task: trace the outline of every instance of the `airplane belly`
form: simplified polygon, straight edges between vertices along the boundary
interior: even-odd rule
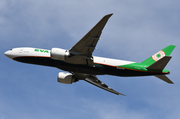
[[[108,75],[121,76],[126,77],[130,76],[128,77],[135,76],[142,76],[157,75],[162,75],[162,72],[147,72],[139,70],[126,69],[117,67],[106,66],[102,66],[104,67],[104,73]]]
[[[63,62],[63,61],[51,59],[50,57],[29,57],[25,56],[27,57],[18,57],[14,58],[14,60],[25,63],[27,63],[46,66],[56,67],[62,70],[69,71],[67,72],[82,73],[96,75],[102,75],[107,74],[107,75],[124,76],[138,76],[155,75],[159,75],[163,73],[151,72],[146,72],[133,70],[120,68],[119,67],[115,67],[109,66],[98,64],[94,64],[94,66],[92,67],[85,65],[71,64]]]
[[[70,64],[66,63],[61,63],[55,67],[57,67],[57,68],[67,71],[77,73],[91,74],[94,75],[101,75],[105,74],[104,71],[99,68],[95,67],[91,67],[86,65]]]
[[[30,56],[25,56],[27,57],[17,57],[13,59],[19,62],[33,64],[47,66],[55,67],[55,66],[57,62],[52,62],[52,59],[49,57],[40,57],[32,56],[34,57]]]
[[[58,68],[62,70],[69,71],[67,72],[83,73],[88,74],[99,75],[103,75],[104,73],[102,69],[100,68],[102,67],[92,67],[85,65],[71,64],[63,62],[63,61],[51,59],[50,57],[37,57],[33,56],[35,57],[29,56],[31,57],[18,57],[14,58],[14,60],[24,63],[26,63],[40,65],[54,67]]]

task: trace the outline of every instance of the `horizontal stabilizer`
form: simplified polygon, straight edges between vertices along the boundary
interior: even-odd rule
[[[174,84],[167,76],[163,75],[155,75],[156,77],[168,83],[173,84]]]
[[[163,70],[171,58],[171,56],[165,56],[159,60],[148,67],[146,68],[149,70]]]

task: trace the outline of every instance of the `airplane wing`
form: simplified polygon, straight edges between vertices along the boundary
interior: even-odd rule
[[[87,82],[98,87],[107,91],[113,93],[117,95],[121,95],[126,96],[126,95],[120,93],[114,90],[99,80],[95,75],[83,74],[74,74],[75,77],[78,78],[82,79]]]
[[[98,87],[105,90],[115,94],[120,95],[127,96],[125,95],[120,93],[114,90],[102,82],[95,76],[91,76],[93,75],[90,76],[83,80],[85,80],[85,81]]]
[[[100,36],[104,27],[108,20],[113,14],[109,14],[105,16],[88,32],[79,42],[78,42],[69,50],[72,55],[71,57],[67,59],[67,62],[75,64],[85,64],[89,66],[93,66],[93,61],[92,54],[95,48],[97,43],[100,38]]]

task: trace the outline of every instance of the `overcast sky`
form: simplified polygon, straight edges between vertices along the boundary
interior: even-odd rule
[[[159,0],[152,0],[148,1],[142,0],[100,0],[0,0],[0,65],[0,119],[60,119],[122,119],[176,119],[180,118],[180,85],[179,72],[180,46],[180,0],[169,0],[165,1]],[[11,60],[4,55],[4,52],[12,48],[19,47],[32,47],[48,49],[55,47],[70,49],[79,40],[105,15],[113,12],[113,16],[109,20],[104,29],[101,38],[93,55],[118,59],[141,62],[165,47],[169,45],[177,45],[172,54],[173,57],[165,69],[171,70],[171,74],[167,76],[176,84],[168,84],[152,76],[148,77],[118,77],[105,75],[97,77],[109,86],[121,93],[128,95],[126,96],[118,96],[98,88],[84,81],[80,81],[71,85],[62,84],[57,82],[57,77],[58,73],[63,71],[55,68],[21,63]]]

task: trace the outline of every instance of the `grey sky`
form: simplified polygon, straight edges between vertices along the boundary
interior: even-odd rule
[[[83,119],[117,119],[121,118],[128,119],[157,119],[162,118],[166,119],[173,118],[180,118],[179,110],[180,84],[178,77],[179,68],[180,66],[178,62],[180,58],[179,53],[179,37],[180,27],[179,23],[180,1],[176,0],[167,1],[155,0],[148,1],[140,0],[128,0],[124,1],[120,0],[75,0],[14,0],[0,0],[0,49],[1,53],[0,91],[0,119],[10,119],[14,118],[23,119],[37,119],[42,118],[47,119],[52,118],[56,119],[63,118],[70,119],[74,118]],[[110,18],[101,35],[101,39],[98,43],[97,48],[93,54],[99,56],[128,60],[138,62],[142,61],[170,44],[177,46],[172,54],[173,57],[167,67],[172,72],[168,77],[176,84],[172,85],[168,84],[154,77],[132,77],[98,76],[98,78],[114,89],[128,96],[125,97],[121,96],[117,96],[82,81],[69,85],[61,84],[56,81],[57,75],[61,70],[53,68],[26,64],[13,61],[4,56],[4,51],[17,47],[34,47],[50,49],[54,47],[69,49],[80,39],[105,15],[113,12],[115,14]]]

